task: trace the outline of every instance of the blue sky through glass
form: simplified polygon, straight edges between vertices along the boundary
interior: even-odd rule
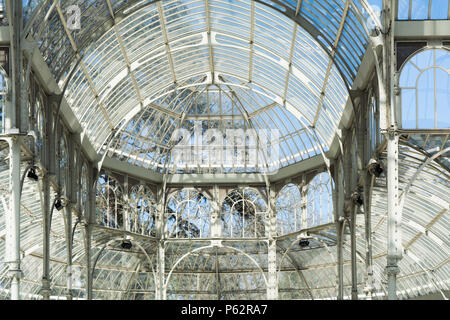
[[[449,18],[448,16],[449,0],[412,0],[414,1],[406,0],[398,0],[398,13],[397,18],[400,20],[414,20],[441,19],[445,20]]]
[[[443,49],[433,49],[418,53],[407,62],[402,70],[400,81],[402,105],[402,124],[403,128],[418,128],[422,129],[441,128],[450,128],[450,52]]]

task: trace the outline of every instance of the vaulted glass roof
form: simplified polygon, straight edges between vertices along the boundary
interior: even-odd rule
[[[196,111],[198,116],[209,116],[202,119],[204,127],[215,127],[218,122],[237,121],[242,126],[258,128],[262,126],[280,130],[281,167],[318,153],[319,144],[326,151],[335,133],[348,97],[348,90],[352,84],[368,42],[367,34],[377,18],[365,1],[332,1],[328,2],[306,1],[293,2],[289,1],[273,2],[241,0],[221,1],[186,0],[156,1],[81,1],[81,26],[73,31],[65,11],[70,1],[42,1],[27,21],[26,31],[29,38],[37,41],[40,51],[84,130],[95,149],[102,154],[106,151],[113,157],[159,171],[174,160],[166,158],[169,150],[168,139],[176,128],[186,128],[192,119],[193,104],[170,101],[183,92],[199,97],[215,99],[228,96],[236,107],[231,116],[217,109],[206,108]],[[146,133],[151,127],[141,130],[136,138],[126,139],[137,123],[150,116],[166,127],[157,133]],[[145,154],[142,150],[156,149]],[[190,114],[186,119],[183,112]]]

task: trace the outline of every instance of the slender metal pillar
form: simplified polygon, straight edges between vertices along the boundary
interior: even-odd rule
[[[336,223],[337,239],[337,265],[338,281],[337,285],[338,287],[338,291],[337,300],[343,300],[344,291],[343,282],[343,230],[344,226],[343,221],[337,221]]]
[[[361,103],[359,109],[359,122],[357,126],[358,147],[358,155],[361,164],[360,179],[362,187],[363,207],[365,230],[365,266],[366,270],[365,286],[363,290],[366,295],[366,300],[371,300],[375,289],[374,286],[372,252],[372,242],[371,219],[371,192],[375,177],[370,174],[367,167],[371,155],[368,127],[368,112],[364,111],[369,109],[369,98],[368,91],[364,91],[361,96]]]
[[[12,107],[5,118],[5,126],[8,128],[18,128],[22,134],[28,131],[28,107],[26,103],[24,103],[24,95],[25,93],[22,79],[23,71],[23,58],[22,51],[23,45],[22,41],[23,25],[23,18],[22,1],[6,0],[6,6],[9,24],[10,42],[11,72],[12,84],[11,89]]]
[[[356,244],[356,214],[358,209],[359,208],[355,205],[352,206],[350,221],[351,239],[351,271],[352,285],[352,289],[351,296],[352,300],[357,300],[358,298],[357,275],[357,267]]]
[[[48,174],[46,171],[43,176],[42,183],[43,203],[42,207],[43,223],[43,270],[42,281],[41,294],[44,300],[50,300],[50,282],[51,284],[50,275],[50,188]]]
[[[156,290],[156,299],[159,300],[165,300],[167,299],[165,287],[165,244],[164,240],[160,240],[158,244],[157,265],[157,269]]]
[[[398,141],[399,137],[397,132],[392,133],[387,135],[388,138],[387,147],[388,166],[387,171],[388,207],[387,232],[387,262],[386,271],[388,278],[388,300],[397,300],[396,291],[396,277],[399,272],[398,261],[402,256],[401,231],[401,212],[399,206],[399,196],[398,165]]]
[[[166,187],[166,183],[164,178],[162,186],[158,188],[158,194],[157,199],[158,203],[157,216],[157,221],[156,225],[157,229],[157,237],[159,238],[157,256],[156,276],[155,291],[155,300],[163,300],[167,299],[166,295],[165,284],[165,217],[164,210]]]
[[[268,275],[267,298],[269,300],[278,300],[278,285],[276,261],[276,240],[271,238],[268,242]]]
[[[65,181],[66,186],[62,186],[62,188],[65,188],[68,199],[68,203],[65,209],[66,221],[66,225],[67,261],[67,267],[66,271],[67,275],[67,299],[70,300],[73,298],[73,268],[72,264],[73,244],[73,239],[75,230],[73,224],[73,218],[72,220],[74,205],[76,202],[76,186],[74,183],[74,170],[66,170],[67,173]],[[73,141],[70,135],[67,141],[67,164],[68,168],[75,168],[75,158]]]
[[[370,191],[373,185],[375,177],[371,175],[369,175],[366,170],[363,177],[364,183],[364,207],[365,229],[365,245],[366,255],[365,259],[366,275],[366,282],[364,290],[366,294],[368,300],[371,300],[375,290],[374,285],[373,270],[372,247],[372,240],[371,217],[371,196]]]
[[[9,190],[10,194],[9,211],[5,218],[6,218],[6,250],[5,254],[8,267],[8,274],[11,279],[11,300],[20,300],[20,281],[22,274],[20,267],[21,260],[20,249],[20,178],[20,146],[18,137],[13,137],[9,139],[10,151],[10,183]]]
[[[343,244],[342,234],[343,226],[343,219],[342,215],[343,207],[343,186],[340,178],[341,174],[339,169],[342,164],[339,160],[335,159],[333,161],[333,172],[332,172],[334,183],[334,187],[332,195],[333,203],[333,210],[336,232],[337,241],[336,245],[337,265],[336,263],[337,273],[337,281],[336,285],[337,289],[337,299],[342,301],[343,297],[343,258],[342,254]]]
[[[88,224],[86,225],[85,226],[84,232],[85,240],[85,252],[86,274],[86,296],[87,300],[92,300],[93,290],[93,275],[92,271],[91,254],[91,235],[92,227]]]
[[[276,239],[273,238],[276,236],[276,223],[275,200],[275,191],[273,186],[268,186],[267,191],[268,191],[269,217],[268,234],[269,238],[268,243],[268,270],[267,299],[272,300],[278,299],[278,286],[277,263],[277,257],[276,252],[277,248]]]
[[[401,228],[401,212],[399,204],[398,156],[399,150],[398,146],[399,142],[399,136],[396,119],[394,91],[395,59],[394,49],[395,5],[395,1],[391,0],[383,0],[383,19],[385,30],[383,64],[385,69],[385,84],[387,96],[385,109],[384,111],[389,117],[390,126],[384,131],[387,141],[387,184],[388,200],[387,237],[387,262],[386,271],[388,279],[388,300],[397,300],[396,287],[397,274],[399,273],[398,262],[402,257]]]
[[[73,291],[72,293],[73,288],[72,265],[72,252],[73,248],[72,237],[73,237],[72,230],[72,205],[70,202],[64,209],[65,218],[66,222],[65,226],[66,236],[66,244],[67,248],[66,252],[67,256],[67,267],[66,271],[67,279],[67,291],[66,296],[67,300],[72,300],[73,296]]]
[[[21,47],[22,13],[22,1],[17,1],[7,0],[6,6],[9,24],[10,38],[10,47],[12,66],[11,78],[12,82],[11,88],[9,88],[10,100],[7,97],[5,115],[5,133],[10,133],[10,138],[7,139],[9,144],[9,192],[10,196],[9,203],[9,210],[5,217],[6,230],[5,251],[5,262],[8,266],[8,275],[11,279],[10,294],[11,300],[20,300],[20,281],[22,274],[20,267],[21,262],[20,243],[20,199],[21,195],[20,184],[21,179],[20,174],[20,163],[21,161],[19,132],[26,132],[28,118],[26,104],[22,102],[22,83],[21,79],[22,63]]]
[[[337,185],[338,189],[338,204],[339,202],[338,213],[339,219],[337,228],[338,236],[337,242],[338,278],[338,300],[342,300],[344,297],[344,280],[343,275],[344,271],[343,264],[343,249],[345,237],[344,231],[346,222],[350,222],[349,228],[352,233],[351,217],[353,208],[350,195],[352,190],[353,174],[352,167],[352,156],[351,152],[352,134],[350,130],[343,130],[343,137],[344,143],[343,154],[339,155],[342,157],[341,165],[343,166],[343,172],[338,172],[338,181]],[[341,176],[343,173],[343,180]]]
[[[92,300],[93,296],[93,275],[91,259],[92,235],[92,229],[95,222],[95,210],[96,188],[96,183],[97,173],[92,164],[88,164],[88,195],[87,202],[85,210],[86,215],[85,216],[87,223],[85,226],[85,248],[86,256],[87,286],[86,295],[88,300]],[[79,169],[78,172],[82,172]]]
[[[222,236],[222,232],[220,216],[219,192],[218,186],[214,184],[213,191],[213,199],[211,202],[211,211],[212,211],[210,220],[211,222],[211,237],[214,238],[219,238]]]

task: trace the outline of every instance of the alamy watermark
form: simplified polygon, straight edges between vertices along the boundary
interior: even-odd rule
[[[222,131],[214,128],[207,129],[203,129],[201,125],[201,121],[194,121],[194,125],[193,130],[188,130],[183,128],[174,130],[171,139],[173,146],[170,153],[172,158],[174,167],[180,169],[203,167],[210,168],[232,168],[237,171],[252,168],[262,173],[269,174],[273,174],[277,172],[280,166],[279,159],[279,129],[226,129]]]
[[[70,30],[80,30],[81,28],[81,10],[79,6],[75,4],[68,6],[65,11],[66,11],[67,19],[67,28]]]

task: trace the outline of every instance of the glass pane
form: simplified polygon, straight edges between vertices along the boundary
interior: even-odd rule
[[[416,90],[412,89],[402,89],[401,93],[402,115],[402,128],[416,128],[416,98],[415,94]]]
[[[450,128],[450,75],[446,72],[441,69],[436,69],[436,89],[437,125],[438,128]]]
[[[399,0],[398,3],[398,19],[401,20],[408,20],[409,8],[409,0]]]
[[[446,50],[435,50],[436,67],[437,66],[441,67],[447,70],[450,70],[450,51]]]
[[[427,50],[419,53],[410,60],[419,68],[422,69],[424,69],[432,65],[433,63],[433,50]]]
[[[434,69],[429,69],[423,73],[418,82],[418,122],[419,128],[426,129],[435,127],[434,119],[435,117],[434,77]]]
[[[429,0],[415,0],[411,2],[412,7],[411,10],[411,19],[414,20],[420,20],[427,19],[428,17]]]
[[[411,63],[407,63],[403,69],[401,75],[399,85],[400,83],[400,87],[415,87],[416,85],[416,81],[420,73],[419,69],[412,64]]]
[[[447,0],[431,0],[431,19],[448,19],[448,11],[449,1]]]

